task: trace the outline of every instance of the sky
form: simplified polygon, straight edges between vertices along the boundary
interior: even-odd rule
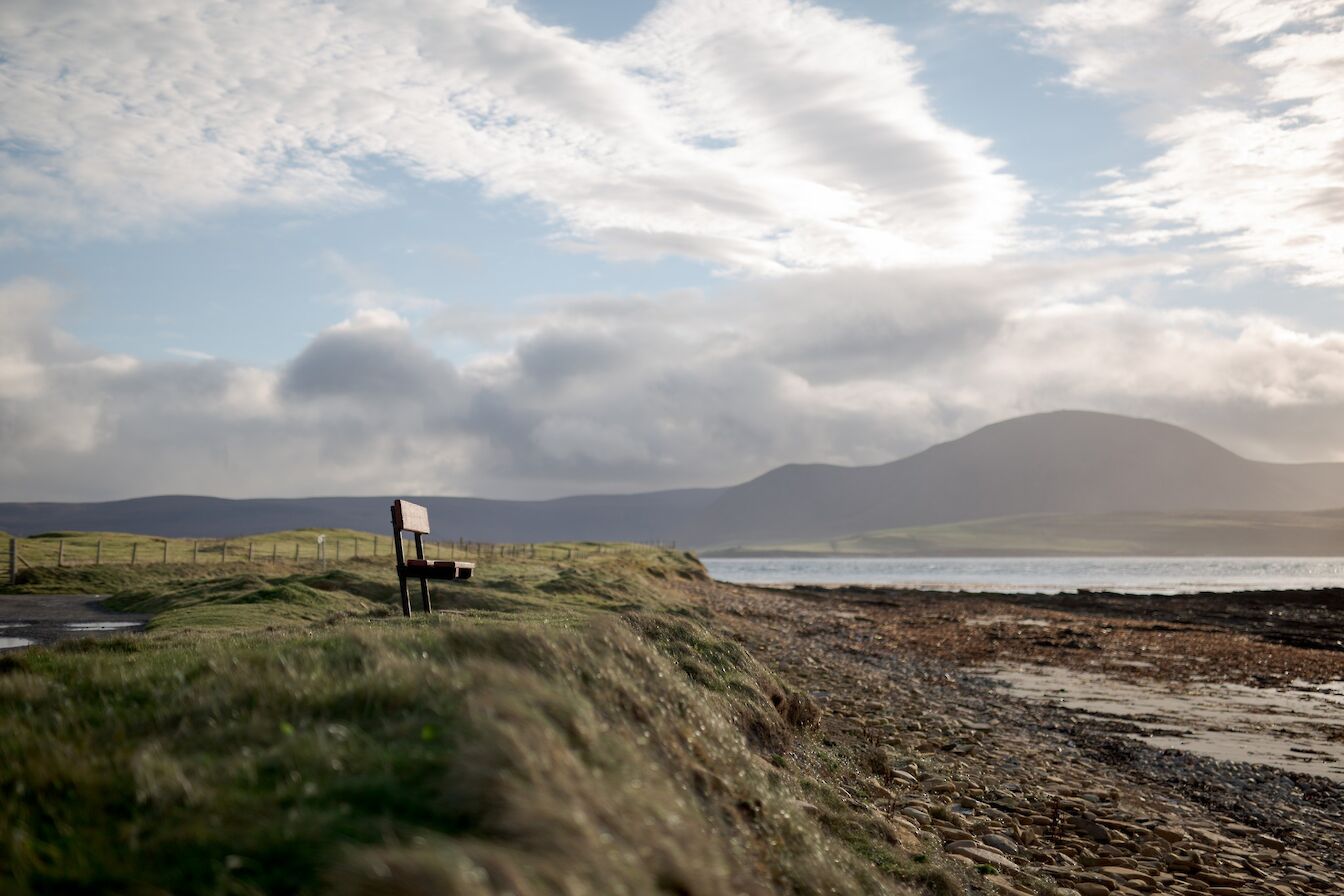
[[[0,500],[103,500],[169,492],[237,497],[407,493],[521,498],[732,484],[788,462],[881,463],[1011,416],[1072,407],[1151,417],[1189,427],[1249,457],[1284,462],[1344,460],[1344,4],[1314,0],[819,2],[779,0],[306,2],[302,0],[147,0],[135,4],[9,0],[0,9]]]

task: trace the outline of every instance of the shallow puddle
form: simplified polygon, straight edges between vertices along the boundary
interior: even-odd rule
[[[95,622],[80,622],[66,623],[64,627],[71,630],[80,631],[108,631],[143,626],[143,622],[135,621],[99,621]]]
[[[972,670],[1006,686],[1014,696],[1048,702],[1103,720],[1128,722],[1144,733],[1130,734],[1155,747],[1184,750],[1222,760],[1254,762],[1344,781],[1344,681],[1318,685],[1297,682],[1287,688],[1259,688],[1215,682],[1197,682],[1185,685],[1141,684],[1117,680],[1101,674],[1056,667],[1017,664],[984,667]]]
[[[32,645],[34,643],[31,639],[12,637],[0,637],[0,650],[13,649]]]

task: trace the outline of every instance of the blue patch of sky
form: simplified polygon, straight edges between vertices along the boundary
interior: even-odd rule
[[[203,353],[251,363],[272,364],[293,356],[317,331],[352,314],[354,295],[361,290],[414,321],[432,311],[423,301],[505,309],[533,297],[562,293],[605,292],[638,293],[709,284],[715,277],[710,267],[674,257],[652,262],[611,262],[591,253],[563,250],[552,243],[559,228],[530,204],[515,200],[485,198],[474,182],[424,183],[391,168],[368,169],[364,180],[389,196],[375,207],[339,212],[246,211],[207,218],[154,237],[43,246],[0,253],[0,281],[24,274],[50,279],[71,294],[59,324],[71,334],[102,349],[153,359],[174,350]],[[452,347],[466,356],[473,352],[470,341],[458,338]]]
[[[1153,155],[1152,146],[1124,124],[1129,107],[1125,101],[1074,88],[1062,82],[1067,70],[1061,63],[1032,51],[1007,19],[947,11],[946,4],[921,0],[896,4],[879,0],[843,0],[832,5],[846,13],[895,26],[900,39],[912,45],[921,67],[920,82],[927,90],[936,114],[946,123],[992,141],[994,153],[1046,203],[1057,203],[1083,194],[1097,187],[1099,171],[1137,166]]]
[[[1160,307],[1181,308],[1200,307],[1213,309],[1234,315],[1266,316],[1283,321],[1294,328],[1308,331],[1344,329],[1344,302],[1339,288],[1295,285],[1291,281],[1292,271],[1268,270],[1232,281],[1215,277],[1206,282],[1199,270],[1188,276],[1178,276],[1165,281],[1154,303]]]
[[[618,39],[632,29],[646,14],[658,5],[654,0],[563,0],[520,0],[518,7],[541,23],[565,28],[577,37],[588,40],[606,41]]]

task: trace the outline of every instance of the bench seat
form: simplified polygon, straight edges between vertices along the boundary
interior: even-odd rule
[[[471,578],[475,566],[475,562],[447,561],[435,561],[408,559],[403,568],[408,577],[417,578],[444,579],[466,579]]]

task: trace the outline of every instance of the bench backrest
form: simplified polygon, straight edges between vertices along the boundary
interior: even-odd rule
[[[394,529],[401,531],[407,531],[421,535],[430,533],[430,529],[427,509],[423,506],[399,499],[392,506],[392,512]]]

